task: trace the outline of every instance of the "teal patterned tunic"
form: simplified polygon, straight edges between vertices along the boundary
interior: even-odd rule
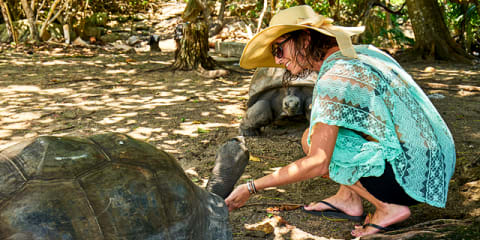
[[[446,124],[428,98],[407,72],[391,57],[371,45],[355,46],[358,56],[357,60],[345,57],[338,51],[327,58],[322,65],[313,94],[310,129],[319,122],[340,127],[333,155],[329,167],[329,177],[340,184],[351,185],[355,183],[362,177],[383,175],[386,160],[392,165],[396,180],[410,196],[418,201],[427,203],[433,206],[444,207],[446,202],[449,182],[455,168],[455,149],[452,136]],[[373,137],[376,141],[367,141],[365,136]]]

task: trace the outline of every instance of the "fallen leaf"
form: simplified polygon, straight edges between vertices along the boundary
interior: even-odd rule
[[[127,58],[125,61],[128,63],[135,62],[137,61],[135,59]]]
[[[258,223],[252,224],[246,224],[244,225],[245,229],[255,231],[261,231],[267,234],[273,233],[275,228],[276,227],[283,226],[288,224],[282,217],[275,215],[273,217],[269,217]]]
[[[297,204],[282,204],[282,205],[271,207],[270,207],[266,209],[268,213],[271,213],[283,211],[287,211],[294,210],[301,207],[303,205]]]
[[[249,160],[252,161],[257,162],[261,162],[261,159],[252,155],[251,154]]]
[[[202,129],[203,128],[198,128],[197,131],[197,133],[206,133],[210,132],[210,130]]]

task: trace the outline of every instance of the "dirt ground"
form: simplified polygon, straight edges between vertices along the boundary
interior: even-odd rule
[[[179,161],[193,181],[204,187],[213,167],[216,150],[222,143],[238,134],[238,127],[245,109],[249,84],[253,72],[241,70],[234,61],[224,61],[225,65],[234,70],[227,76],[214,79],[202,78],[194,72],[174,72],[160,70],[173,62],[173,52],[120,53],[106,51],[100,48],[77,48],[51,45],[38,48],[26,47],[13,48],[0,44],[0,147],[6,147],[13,141],[41,135],[88,135],[111,131],[126,133],[133,137],[146,141],[170,153]],[[401,63],[427,93],[433,97],[432,101],[446,121],[454,136],[457,149],[457,165],[446,208],[442,209],[431,207],[424,204],[412,207],[412,216],[397,227],[404,227],[436,219],[463,219],[480,215],[480,65],[465,65],[448,62],[423,62],[409,61]],[[312,180],[267,190],[251,198],[246,206],[230,213],[230,218],[234,239],[273,239],[283,234],[279,231],[267,235],[259,231],[246,230],[244,224],[254,224],[274,215],[280,216],[292,226],[296,226],[298,237],[283,235],[285,239],[312,239],[316,238],[350,239],[350,231],[356,223],[345,221],[334,221],[305,214],[300,209],[269,213],[266,208],[288,204],[304,204],[325,198],[335,193],[339,185],[325,179],[317,178]],[[250,178],[258,178],[303,156],[300,143],[301,134],[307,126],[306,121],[290,121],[266,127],[262,136],[245,138],[252,158],[239,184]],[[373,208],[365,202],[367,212],[373,212]],[[282,230],[294,232],[291,228]]]

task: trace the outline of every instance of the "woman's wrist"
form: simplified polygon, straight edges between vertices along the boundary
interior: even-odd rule
[[[252,194],[256,194],[258,192],[255,186],[254,180],[252,179],[250,180],[248,180],[246,184],[247,186],[248,191],[252,196]]]

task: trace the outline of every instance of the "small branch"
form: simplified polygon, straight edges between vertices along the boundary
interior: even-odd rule
[[[379,1],[377,1],[373,3],[372,6],[373,7],[377,6],[381,7],[386,11],[392,14],[399,15],[401,15],[401,12],[406,4],[406,0],[403,4],[400,8],[401,9],[399,9],[395,11],[391,9],[390,8]]]
[[[36,18],[35,20],[37,23],[39,15],[38,13],[43,7],[46,1],[47,0],[43,0],[41,4],[37,10],[35,16],[36,14]]]
[[[41,27],[40,34],[39,34],[41,38],[44,34],[45,32],[45,30],[48,24],[50,24],[50,20],[57,6],[60,2],[62,0],[55,0],[55,1],[50,8],[50,9],[44,22]],[[60,9],[59,13],[61,11]]]
[[[58,84],[73,83],[83,82],[92,81],[98,81],[102,80],[97,78],[94,78],[90,79],[77,79],[66,81],[50,81],[52,82],[45,85],[54,85]]]
[[[259,16],[257,29],[256,33],[260,32],[260,31],[262,24],[263,20],[268,4],[268,0],[264,0],[264,4],[262,5],[264,5],[260,16]]]

